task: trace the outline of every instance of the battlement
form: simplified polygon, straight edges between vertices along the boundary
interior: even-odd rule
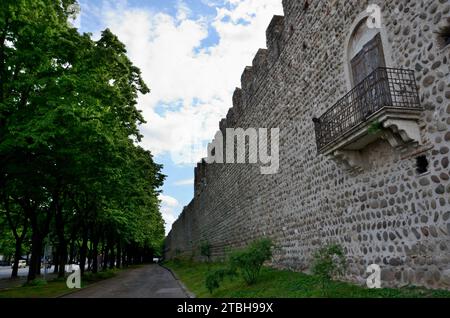
[[[253,70],[251,66],[246,66],[241,76],[241,86],[245,93],[246,92],[250,92],[253,84]]]
[[[241,76],[241,88],[236,88],[232,96],[233,107],[229,108],[226,117],[221,119],[219,123],[219,129],[225,137],[227,128],[234,127],[238,120],[239,116],[242,115],[247,102],[254,93],[258,82],[263,80],[267,75],[269,68],[269,64],[275,62],[281,52],[283,44],[284,16],[274,15],[266,31],[266,40],[268,49],[264,49],[260,48],[255,55],[252,61],[252,66],[246,66]],[[195,169],[195,178],[194,191],[197,195],[201,190],[206,177],[207,169],[205,161],[202,159]]]
[[[239,88],[235,88],[232,99],[233,107],[235,113],[236,119],[237,121],[237,116],[241,114],[243,105],[242,104],[242,90]]]
[[[226,134],[226,128],[230,128],[235,126],[240,116],[242,116],[250,98],[254,94],[259,82],[264,80],[268,73],[271,64],[275,63],[283,49],[286,39],[285,40],[286,28],[285,17],[280,15],[274,15],[271,20],[266,30],[266,41],[267,49],[260,48],[255,55],[252,61],[252,66],[245,67],[241,76],[241,88],[235,88],[232,99],[233,106],[229,108],[225,118],[222,118],[219,123],[219,129],[225,137]],[[206,183],[207,166],[203,158],[197,165],[194,170],[195,177],[194,188],[195,195],[199,194]],[[289,0],[282,0],[284,14],[289,15],[293,12],[305,11],[309,5],[309,1]]]
[[[284,32],[284,16],[274,15],[266,31],[266,44],[269,52],[268,57],[269,64],[274,63],[278,58],[280,54],[283,49],[284,43],[283,30]]]
[[[283,12],[284,12],[285,20],[285,24],[289,24],[291,25],[293,24],[295,19],[298,15],[302,14],[308,10],[311,2],[311,0],[282,0]]]
[[[219,123],[219,130],[223,132],[221,133],[224,133],[227,126],[226,118],[222,118]]]
[[[233,127],[235,124],[236,120],[235,113],[233,108],[229,108],[229,109],[226,116],[226,126],[229,127]]]
[[[254,78],[258,80],[262,78],[267,75],[268,67],[268,50],[266,49],[259,49],[256,54],[252,62],[252,69],[254,74]]]
[[[201,160],[201,161],[197,163],[197,165],[194,169],[194,196],[195,196],[199,195],[201,190],[206,184],[207,163],[206,163],[204,159]]]

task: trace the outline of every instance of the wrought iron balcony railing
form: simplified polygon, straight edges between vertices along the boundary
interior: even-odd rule
[[[380,110],[386,107],[397,109],[403,109],[420,110],[421,108],[414,72],[411,70],[380,67],[376,69],[338,101],[319,118],[314,118],[316,140],[319,153],[321,152],[331,144],[344,137],[349,131],[370,119],[370,117]]]

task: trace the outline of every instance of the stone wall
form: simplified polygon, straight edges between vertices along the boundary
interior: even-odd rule
[[[348,91],[345,67],[345,41],[358,15],[366,10],[369,1],[322,1],[284,0],[285,17],[275,15],[267,30],[267,48],[258,51],[251,66],[246,67],[242,75],[241,89],[237,88],[233,96],[233,106],[218,127],[223,131],[227,127],[280,127],[280,168],[278,174],[261,175],[258,164],[213,164],[199,163],[195,171],[195,196],[173,225],[167,238],[165,254],[168,259],[180,254],[198,257],[200,241],[207,240],[212,244],[214,256],[219,257],[230,247],[240,247],[261,236],[271,237],[278,246],[272,261],[273,266],[307,271],[314,250],[327,243],[336,242],[344,246],[349,262],[348,280],[365,282],[365,269],[371,262],[382,266],[382,281],[384,286],[419,285],[435,288],[450,287],[450,183],[449,179],[450,117],[450,74],[449,70],[450,46],[441,46],[436,33],[443,25],[449,25],[450,5],[447,0],[420,0],[370,1],[381,6],[388,44],[385,54],[392,67],[415,70],[423,112],[419,123],[424,144],[413,152],[405,154],[393,149],[386,141],[380,140],[368,146],[363,152],[371,167],[359,173],[350,172],[343,165],[317,153],[312,117],[318,117]],[[428,172],[418,176],[415,156],[424,154],[429,162]]]

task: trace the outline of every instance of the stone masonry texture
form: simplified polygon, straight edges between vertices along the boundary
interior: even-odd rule
[[[229,249],[242,247],[260,237],[270,237],[277,245],[271,266],[308,272],[314,252],[327,243],[338,243],[344,247],[349,263],[346,279],[360,284],[365,283],[367,266],[373,263],[381,265],[383,287],[417,285],[432,288],[450,288],[450,169],[449,165],[450,133],[450,74],[449,70],[450,46],[440,44],[438,31],[450,21],[450,4],[447,0],[325,1],[283,0],[284,16],[275,16],[267,29],[267,48],[258,51],[251,66],[246,67],[242,75],[241,88],[237,88],[233,96],[232,106],[218,128],[223,131],[228,127],[280,128],[280,166],[277,174],[261,175],[258,164],[198,164],[195,170],[195,195],[174,224],[166,240],[165,258],[181,255],[198,258],[200,242],[207,241],[212,245],[213,257],[221,259]],[[379,140],[367,146],[363,151],[371,163],[370,168],[356,174],[329,157],[318,154],[312,118],[320,116],[348,91],[344,66],[346,39],[356,18],[371,2],[380,6],[389,48],[384,53],[391,61],[390,67],[414,70],[423,112],[419,121],[423,142],[420,152],[429,162],[428,172],[419,175],[416,169],[416,155],[405,155],[392,148],[385,140]]]

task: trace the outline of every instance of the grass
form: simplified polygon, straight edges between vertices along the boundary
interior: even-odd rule
[[[0,292],[0,298],[51,298],[63,295],[69,291],[66,285],[65,281],[49,281],[46,285],[28,286],[24,285],[24,286],[8,289],[2,290]]]
[[[0,298],[52,298],[64,295],[73,291],[66,286],[66,278],[57,278],[52,280],[46,281],[39,278],[31,283],[18,287],[0,290]],[[102,271],[95,274],[88,272],[81,278],[81,288],[84,288],[93,283],[116,276],[118,272],[122,271],[122,269],[109,269],[111,270]]]
[[[313,298],[321,297],[342,298],[431,298],[450,297],[450,291],[440,290],[432,290],[416,287],[370,289],[344,282],[339,282],[335,281],[331,282],[325,292],[319,288],[320,284],[317,277],[303,273],[275,269],[264,267],[258,280],[254,285],[247,286],[240,277],[233,280],[227,279],[223,282],[219,289],[210,294],[204,285],[205,277],[209,267],[211,269],[219,268],[224,265],[217,263],[196,263],[178,260],[179,261],[170,261],[164,264],[176,273],[190,291],[200,298],[210,297],[217,298]]]

